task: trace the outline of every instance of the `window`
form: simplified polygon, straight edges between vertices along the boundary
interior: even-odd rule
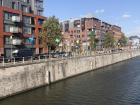
[[[31,27],[23,27],[23,30],[24,34],[32,34],[31,29]]]
[[[30,44],[35,45],[36,38],[35,40],[35,38],[32,40],[29,39],[31,38],[28,38],[24,39],[24,40],[26,44]]]
[[[35,23],[34,17],[31,17],[31,24],[34,25]]]
[[[80,38],[80,35],[77,35],[77,38]]]
[[[42,29],[39,29],[39,33],[43,32],[42,31]]]
[[[29,8],[26,6],[22,5],[22,10],[23,12],[27,12],[28,13],[29,12]]]
[[[27,0],[27,3],[30,3],[30,0]]]
[[[29,45],[30,41],[29,39],[25,39],[25,43],[27,44],[28,43]]]
[[[80,30],[77,30],[77,33],[80,33]]]
[[[15,2],[12,2],[12,8],[15,9]]]
[[[16,2],[12,2],[12,8],[14,9],[18,9],[19,11],[19,6],[20,4],[19,3],[21,2],[17,1]]]
[[[11,21],[12,20],[12,16],[18,16],[20,15],[11,13],[7,12],[4,12],[4,20],[8,20]]]
[[[5,24],[4,27],[4,31],[6,32],[10,32],[10,29],[11,25]]]
[[[44,20],[42,19],[38,19],[38,24],[41,25],[43,24]]]
[[[31,32],[33,36],[35,33],[35,28],[32,27]]]
[[[23,2],[30,3],[30,0],[23,0]]]
[[[74,35],[70,35],[71,39],[73,36]]]
[[[33,13],[31,6],[29,8],[29,13]]]
[[[0,6],[3,6],[3,0],[0,0]]]
[[[12,18],[12,14],[11,14],[7,12],[5,12],[4,15],[4,19],[7,20],[11,20]]]
[[[43,0],[42,1],[40,0],[35,0],[35,7],[37,15],[42,15],[43,13]]]
[[[23,22],[26,24],[31,24],[31,17],[24,16],[23,18]]]
[[[11,44],[11,41],[10,36],[6,36],[4,39],[4,43],[7,44]]]
[[[41,10],[37,10],[37,15],[40,15],[40,17],[43,13],[43,11]]]

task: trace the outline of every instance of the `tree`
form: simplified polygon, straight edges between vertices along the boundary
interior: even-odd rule
[[[107,33],[106,32],[104,41],[103,46],[106,48],[113,48],[114,46],[115,39],[114,41],[113,35],[109,34],[111,33]]]
[[[126,46],[128,41],[127,37],[125,35],[121,35],[123,36],[119,39],[118,43],[119,43],[121,47]]]
[[[96,44],[97,44],[99,40],[97,39],[96,38],[95,32],[93,31],[92,30],[89,34],[90,39],[89,39],[91,51],[92,50],[96,48]]]
[[[49,50],[54,50],[58,47],[60,43],[62,38],[61,29],[59,22],[59,20],[54,16],[50,17],[44,22],[44,23],[42,27],[42,32],[40,38],[42,39],[43,47],[46,48],[48,47]]]

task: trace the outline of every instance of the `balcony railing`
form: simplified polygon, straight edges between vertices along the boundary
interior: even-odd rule
[[[21,22],[20,16],[12,16],[12,21],[15,22]]]
[[[36,4],[35,7],[39,10],[44,10],[43,5],[44,4]]]
[[[10,32],[13,33],[20,33],[21,32],[20,28],[16,27],[12,27],[14,26],[10,27]]]
[[[12,42],[13,45],[21,45],[22,44],[22,40],[20,39],[13,39]]]

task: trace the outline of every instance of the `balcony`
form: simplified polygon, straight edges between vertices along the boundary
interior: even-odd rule
[[[35,6],[37,10],[39,10],[43,11],[44,10],[43,5],[44,4],[36,4]]]
[[[22,44],[22,40],[20,39],[13,39],[12,42],[13,45],[21,45]]]
[[[13,33],[20,33],[20,31],[21,33],[20,28],[16,27],[12,27],[14,26],[10,27],[10,32]]]
[[[15,22],[21,22],[20,16],[12,16],[12,21]]]

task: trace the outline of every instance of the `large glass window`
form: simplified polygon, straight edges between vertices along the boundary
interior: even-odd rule
[[[35,6],[36,14],[38,15],[42,15],[43,13],[43,0],[35,0]]]
[[[23,0],[23,2],[30,3],[30,0]]]
[[[7,44],[11,44],[11,41],[10,36],[6,36],[4,39],[4,43]]]
[[[29,8],[27,6],[23,5],[22,6],[22,11],[28,13],[29,12]]]
[[[11,21],[12,20],[12,16],[18,16],[20,15],[11,13],[7,12],[4,12],[4,20],[10,20]]]
[[[11,14],[7,12],[5,12],[4,15],[4,19],[7,20],[11,20],[12,18],[12,14]]]
[[[15,9],[15,2],[12,2],[12,8]]]
[[[0,0],[0,6],[3,6],[3,0]]]
[[[23,19],[24,23],[27,24],[31,24],[31,17],[24,16]]]
[[[14,2],[12,2],[12,8],[14,9],[18,9],[19,11],[19,8],[20,2],[18,1]]]
[[[37,15],[40,15],[40,17],[43,13],[43,11],[41,10],[37,10]]]
[[[30,44],[35,45],[35,43],[36,39],[34,37],[32,41],[30,38],[26,38],[25,41],[26,44]]]
[[[23,33],[26,34],[32,34],[31,29],[31,27],[23,27]]]
[[[26,40],[25,38],[25,43],[28,44],[30,43],[30,41],[28,37]]]
[[[5,24],[4,27],[4,31],[6,32],[10,32],[10,29],[11,25]]]
[[[43,24],[44,20],[42,19],[38,19],[38,24],[41,25]]]

